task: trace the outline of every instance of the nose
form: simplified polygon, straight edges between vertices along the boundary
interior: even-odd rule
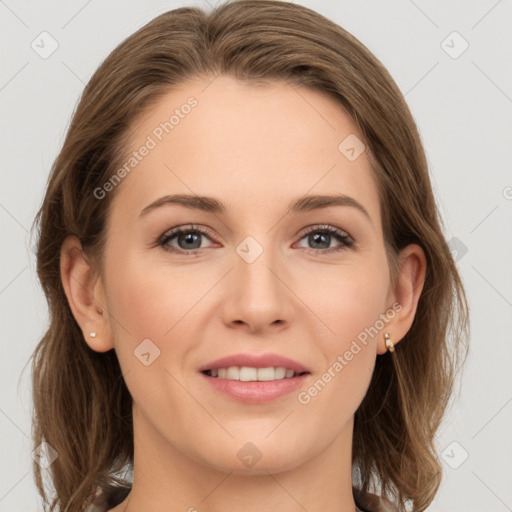
[[[272,250],[264,250],[255,261],[249,262],[235,253],[234,266],[227,278],[225,291],[226,295],[223,304],[223,320],[227,326],[246,330],[252,333],[259,333],[269,329],[281,330],[290,325],[293,308],[293,295],[287,285],[287,274],[284,262],[277,256],[271,254]]]

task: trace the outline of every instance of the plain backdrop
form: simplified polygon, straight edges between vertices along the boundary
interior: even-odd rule
[[[387,67],[403,93],[417,122],[426,151],[436,194],[451,245],[469,296],[472,327],[470,356],[461,381],[461,392],[439,430],[438,449],[443,459],[444,479],[430,511],[497,512],[512,510],[512,335],[512,65],[512,1],[497,0],[428,2],[424,0],[362,1],[296,1],[329,17],[360,39]],[[0,217],[2,242],[0,256],[1,367],[0,440],[1,445],[0,512],[42,511],[31,471],[31,400],[30,367],[23,368],[47,325],[47,307],[36,277],[33,244],[28,235],[35,214],[40,204],[48,174],[60,147],[80,93],[96,68],[117,44],[161,12],[186,5],[198,5],[208,8],[216,2],[96,0],[48,1],[43,2],[4,0],[0,2],[1,44],[1,160]]]

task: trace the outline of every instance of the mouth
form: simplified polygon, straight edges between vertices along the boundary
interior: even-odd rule
[[[306,371],[298,372],[292,369],[284,367],[268,367],[260,368],[245,366],[228,366],[230,367],[206,369],[202,371],[203,374],[209,377],[245,382],[262,382],[277,381],[287,379],[292,379],[310,373]]]
[[[312,377],[310,370],[301,363],[283,355],[270,353],[260,354],[240,353],[224,357],[208,363],[198,369],[206,384],[214,391],[230,399],[248,404],[260,404],[289,396],[300,388],[308,384]]]
[[[312,377],[310,371],[297,371],[284,367],[264,367],[260,368],[243,366],[230,366],[230,367],[206,369],[200,372],[207,385],[213,390],[223,396],[236,401],[245,405],[268,403],[278,399],[285,399],[309,383]]]

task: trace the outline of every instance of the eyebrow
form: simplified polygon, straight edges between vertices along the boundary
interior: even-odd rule
[[[146,216],[148,213],[163,206],[172,205],[180,205],[189,208],[217,214],[225,214],[226,210],[225,206],[215,198],[204,196],[180,194],[168,195],[159,198],[144,208],[140,213],[139,218]],[[288,213],[301,213],[336,206],[344,206],[353,207],[365,215],[371,223],[371,218],[366,209],[357,201],[352,197],[341,194],[333,195],[311,195],[302,197],[291,201],[288,206]]]

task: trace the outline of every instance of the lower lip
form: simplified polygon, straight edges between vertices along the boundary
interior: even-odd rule
[[[310,376],[310,374],[306,374],[294,377],[271,381],[253,381],[247,382],[215,377],[211,377],[205,374],[201,373],[202,377],[206,379],[209,385],[214,389],[239,401],[246,403],[262,403],[277,399],[293,392],[300,388]]]

